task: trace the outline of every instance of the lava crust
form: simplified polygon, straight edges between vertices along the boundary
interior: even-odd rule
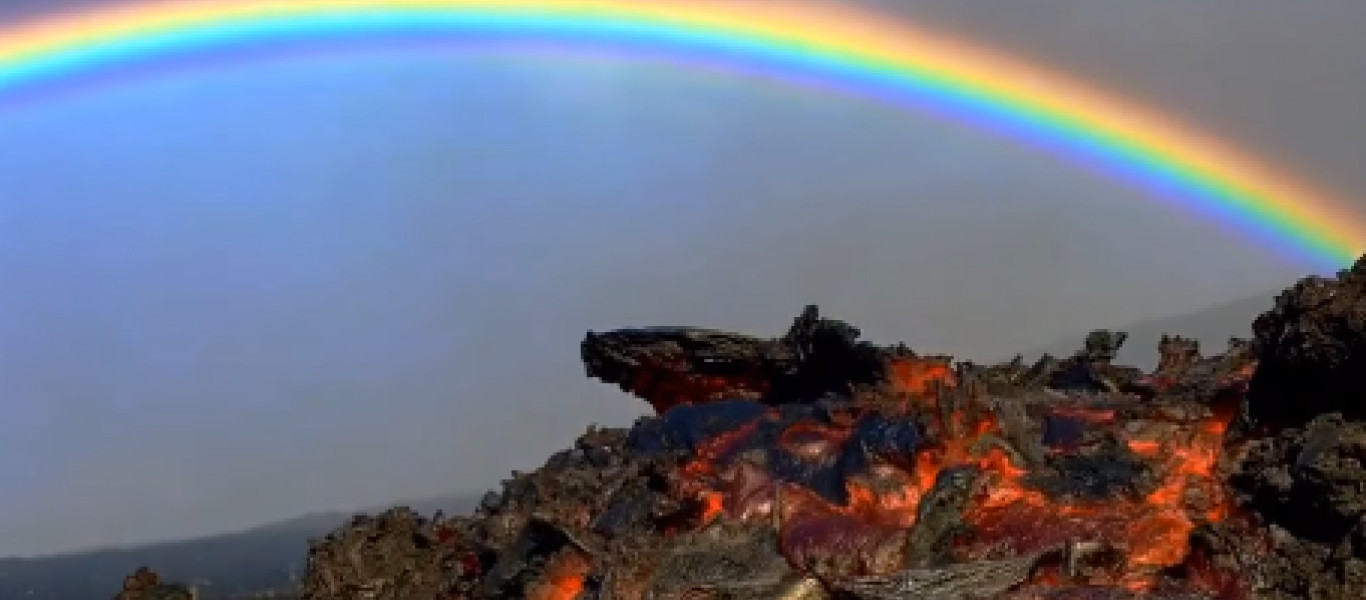
[[[1366,360],[1366,261],[1332,279],[1307,278],[1285,293],[1255,324],[1255,340],[1232,340],[1224,352],[1205,357],[1192,339],[1164,337],[1153,373],[1112,363],[1125,334],[1098,330],[1074,356],[984,366],[863,342],[858,329],[807,308],[784,336],[770,339],[697,328],[648,328],[588,334],[580,348],[588,374],[648,401],[657,413],[623,429],[592,429],[533,473],[516,473],[471,516],[423,518],[401,511],[358,520],[312,547],[305,597],[313,600],[530,598],[548,600],[708,598],[990,600],[1360,600],[1366,592]]]

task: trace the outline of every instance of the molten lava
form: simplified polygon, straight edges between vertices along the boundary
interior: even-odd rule
[[[1036,398],[993,399],[961,376],[947,360],[901,356],[886,360],[883,391],[824,408],[763,404],[764,385],[755,381],[682,376],[677,365],[665,370],[671,385],[628,385],[656,405],[664,422],[661,438],[689,440],[687,457],[672,477],[672,493],[694,509],[686,527],[671,529],[675,534],[720,523],[775,523],[781,551],[794,569],[830,579],[892,575],[911,565],[966,564],[1085,549],[1090,557],[1106,557],[1094,568],[1059,565],[1037,567],[1023,585],[1044,589],[1108,589],[1120,593],[1146,593],[1172,586],[1169,574],[1190,559],[1190,536],[1197,527],[1226,519],[1231,509],[1216,469],[1231,415],[1207,405],[1088,392],[1053,393]],[[1180,386],[1199,358],[1188,352],[1164,362],[1159,374],[1139,380],[1158,395]],[[1182,582],[1183,589],[1233,598],[1225,579],[1207,576]],[[1252,370],[1243,364],[1218,381],[1225,390],[1243,382]],[[1026,416],[1007,428],[997,409],[1009,401]],[[654,370],[633,373],[632,382],[661,380]]]
[[[574,600],[585,590],[585,579],[591,570],[591,566],[587,559],[578,552],[568,551],[555,555],[547,566],[545,578],[530,589],[527,595],[527,600]]]
[[[516,597],[543,600],[1359,600],[1366,595],[1366,343],[1366,264],[1366,257],[1335,278],[1308,277],[1284,293],[1253,325],[1255,340],[1231,340],[1226,352],[1206,357],[1191,338],[1163,337],[1157,369],[1150,371],[1115,363],[1125,332],[1092,331],[1073,356],[983,365],[861,341],[859,329],[806,308],[782,337],[764,338],[695,327],[649,327],[587,334],[579,349],[588,375],[638,396],[656,409],[627,428],[593,428],[531,473],[515,473],[470,516],[426,520],[400,509],[356,521],[311,549],[306,600],[491,600]]]

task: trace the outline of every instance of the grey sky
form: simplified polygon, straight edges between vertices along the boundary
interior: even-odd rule
[[[1283,285],[1305,268],[1145,199],[1143,194],[985,135],[853,100],[623,60],[386,53],[244,67],[142,83],[0,113],[0,439],[0,554],[41,552],[220,531],[311,511],[492,486],[511,468],[531,469],[593,421],[626,425],[641,406],[582,377],[576,344],[586,329],[679,322],[777,334],[808,301],[862,325],[877,339],[989,359],[1086,329],[1177,313]],[[1366,154],[1366,42],[1357,33],[1366,5],[1357,1],[1191,0],[1180,2],[946,0],[915,2],[874,3],[981,36],[1170,109],[1350,197],[1366,191],[1366,176],[1354,161]]]

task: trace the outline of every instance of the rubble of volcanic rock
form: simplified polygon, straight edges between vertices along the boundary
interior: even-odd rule
[[[114,600],[193,600],[195,596],[190,589],[180,585],[165,583],[157,573],[147,568],[143,567],[126,577],[121,591],[115,596]]]
[[[709,598],[907,600],[1356,600],[1366,597],[1366,421],[1366,282],[1365,261],[1334,279],[1308,278],[1287,292],[1256,323],[1254,340],[1233,340],[1224,352],[1207,357],[1193,340],[1165,337],[1153,373],[1111,363],[1125,334],[1098,330],[1074,356],[986,366],[861,342],[859,329],[807,309],[784,337],[767,339],[697,328],[657,327],[588,334],[580,350],[589,375],[643,399],[657,412],[626,429],[592,429],[533,473],[515,473],[470,516],[422,518],[404,509],[361,519],[312,546],[305,595],[312,600],[506,598],[605,600]]]

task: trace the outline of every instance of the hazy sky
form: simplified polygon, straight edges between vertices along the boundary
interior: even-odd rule
[[[385,52],[254,64],[151,80],[0,111],[0,552],[33,553],[214,532],[305,513],[492,486],[511,469],[531,469],[593,422],[624,426],[642,409],[639,403],[583,377],[576,347],[586,329],[694,323],[778,335],[806,302],[861,325],[878,341],[905,340],[918,348],[992,359],[1082,330],[1177,313],[1285,285],[1307,268],[1150,201],[1144,194],[984,134],[848,98],[622,59]],[[984,38],[1176,112],[1348,197],[1366,192],[1366,39],[1358,34],[1366,9],[1361,0],[1253,0],[1119,1],[885,0],[867,3]],[[9,1],[0,21],[57,4]]]

